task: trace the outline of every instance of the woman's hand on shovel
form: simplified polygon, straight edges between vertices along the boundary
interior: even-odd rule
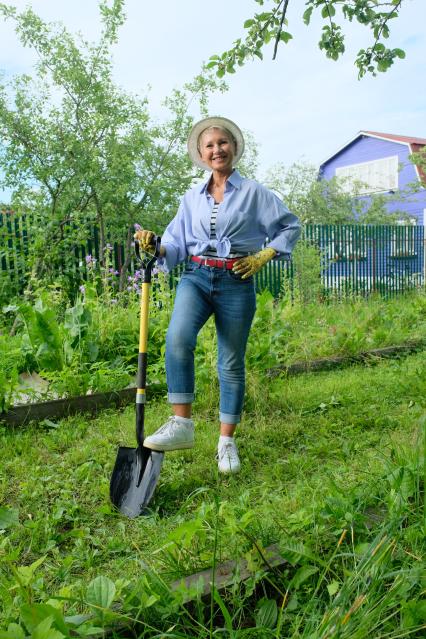
[[[140,229],[134,234],[134,238],[139,244],[141,249],[146,252],[153,254],[155,253],[156,246],[155,243],[155,235],[153,231]],[[165,257],[165,249],[161,245],[159,257]]]

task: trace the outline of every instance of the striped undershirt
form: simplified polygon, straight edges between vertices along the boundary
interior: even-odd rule
[[[212,209],[210,221],[210,240],[216,240],[216,220],[219,206],[220,202],[214,202],[214,205]],[[211,246],[201,257],[211,257],[216,258],[218,257],[216,249]],[[230,259],[243,256],[245,254],[234,252],[232,252],[232,246],[231,251],[225,259]]]

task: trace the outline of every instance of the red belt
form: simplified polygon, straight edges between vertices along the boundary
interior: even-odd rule
[[[192,256],[191,261],[198,263],[202,265],[211,267],[222,268],[229,270],[232,269],[233,265],[237,262],[237,260],[242,258],[224,259],[204,258],[197,256]]]

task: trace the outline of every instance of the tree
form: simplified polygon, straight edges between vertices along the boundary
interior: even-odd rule
[[[421,188],[426,188],[426,145],[417,152],[411,155],[410,160],[419,168],[420,183],[416,183],[415,185],[412,185],[415,192]]]
[[[325,22],[319,42],[319,47],[329,59],[337,60],[345,51],[345,37],[341,23],[357,21],[372,31],[372,44],[365,49],[359,49],[355,62],[358,69],[358,78],[362,77],[367,73],[374,74],[387,71],[397,58],[405,58],[405,52],[399,48],[387,48],[383,42],[390,34],[390,20],[397,18],[404,0],[306,0],[303,16],[304,24],[309,25],[313,12],[319,12]],[[246,61],[255,57],[263,59],[263,49],[270,42],[274,43],[273,59],[276,58],[278,47],[282,42],[287,43],[294,37],[287,29],[288,24],[287,13],[291,1],[295,5],[295,0],[254,0],[261,7],[268,3],[269,10],[263,10],[245,21],[246,36],[235,41],[232,48],[221,54],[211,56],[208,67],[216,70],[217,76],[222,77],[227,73],[234,73],[237,65],[242,66]]]
[[[277,164],[268,171],[263,182],[280,196],[291,211],[299,217],[304,224],[394,224],[400,220],[408,220],[409,216],[403,211],[396,211],[391,214],[387,211],[386,204],[401,199],[398,194],[391,196],[376,194],[370,195],[367,199],[361,196],[363,188],[361,183],[355,185],[355,190],[349,189],[346,179],[334,177],[329,180],[318,180],[318,169],[313,165],[299,161],[288,168],[281,164]]]
[[[130,259],[135,222],[161,230],[175,212],[180,196],[199,174],[193,169],[186,152],[186,139],[193,120],[188,110],[190,102],[206,115],[208,93],[225,87],[213,79],[210,72],[202,73],[181,89],[177,89],[164,101],[170,116],[163,124],[154,123],[150,117],[147,99],[129,95],[113,84],[111,48],[117,39],[119,27],[124,23],[123,0],[101,0],[99,4],[103,31],[98,42],[91,43],[71,35],[63,25],[50,25],[44,22],[29,8],[20,13],[13,7],[0,2],[0,16],[12,21],[23,45],[36,50],[39,59],[34,77],[20,76],[7,85],[0,85],[0,166],[4,173],[3,185],[14,190],[12,206],[30,210],[35,220],[31,237],[33,278],[53,278],[58,265],[74,258],[70,251],[76,243],[84,240],[93,224],[99,228],[101,261],[108,241],[125,240],[125,259],[120,276],[121,288],[125,283]]]

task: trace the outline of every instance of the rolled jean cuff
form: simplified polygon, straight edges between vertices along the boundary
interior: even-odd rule
[[[172,404],[188,404],[193,403],[195,397],[194,393],[168,393],[168,402]]]
[[[241,419],[241,415],[236,415],[220,412],[219,415],[220,420],[222,423],[233,424],[237,424],[239,423]]]

